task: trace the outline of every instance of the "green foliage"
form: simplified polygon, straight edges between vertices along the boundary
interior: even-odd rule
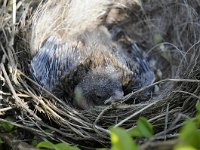
[[[32,141],[31,144],[31,145],[36,147],[38,143],[37,138],[39,137],[35,136],[34,136]]]
[[[0,126],[2,127],[8,132],[12,131],[14,127],[15,126],[9,123],[0,122]],[[12,120],[12,118],[10,117],[8,117],[4,120]]]
[[[200,125],[200,103],[199,100],[196,106],[197,113],[196,116],[196,120],[198,125]]]
[[[74,146],[70,146],[70,145],[66,143],[62,143],[54,144],[49,141],[43,141],[45,142],[40,142],[37,146],[37,148],[47,148],[55,150],[80,150],[80,149]]]
[[[124,129],[120,128],[112,128],[110,129],[111,133],[111,143],[112,145],[111,150],[138,150],[138,147],[132,137],[142,137],[149,138],[153,136],[153,126],[149,123],[147,119],[141,116],[137,122],[137,127],[128,132]],[[41,143],[37,144],[37,148],[47,148],[55,150],[79,150],[79,148],[71,146],[70,145],[66,143],[62,143],[54,144],[53,143],[48,141],[43,141],[45,142],[39,142]],[[97,149],[100,150],[108,150],[105,148],[101,149]]]
[[[191,119],[185,122],[185,123],[180,132],[179,139],[182,143],[176,146],[175,149],[176,150],[186,150],[185,146],[186,148],[187,146],[187,150],[196,150],[200,149],[200,130],[199,132],[198,128],[200,125],[200,103],[198,102],[196,106],[197,112],[196,116],[192,121]]]
[[[0,137],[0,145],[4,143]]]
[[[180,133],[179,139],[185,143],[187,145],[189,145],[195,148],[200,149],[200,145],[199,140],[200,142],[200,132],[198,130],[196,122],[192,121],[193,120],[188,120],[184,126],[183,127]]]
[[[48,141],[43,141],[45,142],[41,142],[37,144],[37,148],[53,148],[54,146],[54,144]]]
[[[146,118],[142,117],[140,117],[137,122],[137,124],[136,122],[137,126],[131,130],[130,130],[129,134],[133,136],[134,137],[141,137],[150,138],[152,137],[154,133],[152,124],[150,124]]]
[[[130,131],[128,133],[125,129],[119,128],[112,128],[110,129],[111,133],[111,138],[112,150],[120,150],[124,149],[129,150],[138,150],[138,147],[132,137],[141,137],[150,138],[152,137],[154,133],[152,124],[150,124],[146,118],[142,117],[140,117],[137,122],[137,126]]]
[[[188,145],[177,145],[175,148],[175,150],[198,150],[193,147]]]
[[[0,150],[4,149],[3,148],[4,141],[0,138]]]
[[[200,115],[200,102],[198,101],[196,105],[197,115]]]
[[[110,129],[111,133],[111,141],[112,145],[111,150],[138,150],[138,148],[135,142],[132,138],[130,134],[127,133],[124,129],[120,128],[112,128]]]
[[[147,138],[147,139],[151,138],[154,134],[154,132],[153,127],[151,123],[149,123],[147,119],[143,117],[140,117],[136,123],[137,126],[131,130],[127,132],[125,129],[119,128],[112,128],[110,129],[111,135],[111,150],[138,150],[140,146],[138,146],[133,138],[140,137]],[[200,130],[199,132],[198,128],[200,125],[200,103],[198,103],[196,107],[197,111],[197,113],[196,118],[186,121],[180,132],[179,139],[181,144],[176,145],[173,150],[199,150],[200,148]],[[38,148],[49,148],[55,150],[79,150],[79,148],[71,146],[68,144],[64,143],[54,144],[48,141],[44,142],[42,142],[37,145]],[[101,148],[103,149],[97,149],[100,150],[108,150],[105,148]]]
[[[70,146],[69,144],[63,143],[58,143],[60,144],[56,144],[55,147],[56,150],[80,150],[80,149],[74,146]]]

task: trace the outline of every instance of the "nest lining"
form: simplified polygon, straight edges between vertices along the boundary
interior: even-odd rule
[[[89,142],[91,148],[97,146],[90,143],[95,142],[104,145],[109,144],[109,126],[123,127],[129,130],[134,127],[139,116],[146,116],[154,126],[156,133],[152,140],[161,140],[166,138],[173,138],[177,136],[177,131],[187,117],[194,115],[196,102],[199,100],[200,89],[199,91],[200,73],[199,68],[200,64],[199,47],[199,35],[200,30],[199,25],[199,14],[198,9],[200,5],[197,0],[191,2],[173,1],[157,1],[142,1],[143,10],[134,12],[135,18],[121,25],[132,37],[135,40],[143,44],[154,63],[153,67],[157,76],[157,80],[154,84],[159,86],[159,89],[149,101],[138,104],[117,103],[106,106],[99,106],[89,110],[77,110],[55,97],[49,92],[44,89],[45,96],[40,95],[37,90],[39,85],[29,78],[28,65],[30,61],[30,57],[28,40],[23,36],[28,34],[30,20],[28,12],[24,17],[25,12],[19,9],[18,12],[20,18],[14,27],[8,7],[1,7],[0,24],[1,28],[0,33],[0,47],[2,56],[1,63],[1,70],[0,74],[3,85],[1,92],[2,96],[0,109],[0,113],[5,113],[10,110],[16,111],[15,118],[19,121],[15,126],[24,127],[32,132],[45,138],[50,138],[60,141],[64,141],[84,147],[88,147],[86,142]],[[157,45],[154,37],[158,35],[162,38]],[[134,92],[126,96],[125,100],[135,96]],[[27,8],[34,7],[31,5],[25,4],[19,8],[30,6]],[[47,133],[42,129],[49,129],[54,132]],[[25,24],[21,21],[28,20]],[[170,66],[168,71],[165,66]]]

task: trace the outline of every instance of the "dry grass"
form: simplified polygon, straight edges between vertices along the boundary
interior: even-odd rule
[[[0,115],[5,115],[9,112],[13,112],[16,122],[9,122],[16,126],[27,129],[31,132],[44,138],[49,138],[60,141],[64,141],[84,147],[96,147],[90,143],[99,143],[106,146],[109,142],[109,126],[123,127],[129,130],[134,127],[137,119],[141,116],[145,116],[154,126],[156,132],[155,136],[151,139],[152,141],[169,139],[177,137],[177,132],[184,120],[194,115],[196,102],[199,101],[200,89],[200,52],[199,48],[200,44],[199,10],[200,4],[197,0],[190,1],[184,0],[153,0],[151,1],[143,0],[141,10],[134,10],[129,21],[121,25],[135,40],[143,44],[151,58],[153,66],[157,75],[157,81],[151,86],[155,85],[159,86],[159,91],[147,102],[139,104],[124,104],[127,99],[133,98],[136,93],[145,90],[145,88],[127,95],[122,103],[106,106],[96,107],[90,110],[81,111],[73,108],[44,89],[44,96],[41,96],[37,90],[39,85],[30,79],[28,68],[30,60],[29,41],[26,37],[30,30],[31,17],[32,13],[31,9],[35,8],[35,3],[18,1],[17,5],[7,5],[0,0],[0,31],[0,51],[1,57],[0,74],[0,78],[3,85],[0,91]],[[49,129],[53,132],[47,132],[43,129]],[[1,122],[7,122],[4,119],[0,119]]]

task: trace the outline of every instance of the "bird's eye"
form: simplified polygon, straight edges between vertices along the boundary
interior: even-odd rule
[[[99,99],[103,98],[99,95],[97,95],[95,96]]]

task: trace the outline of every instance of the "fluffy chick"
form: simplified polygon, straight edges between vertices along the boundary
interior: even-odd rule
[[[31,71],[35,79],[44,87],[51,91],[64,91],[69,97],[73,97],[75,106],[85,109],[97,105],[103,105],[105,100],[110,98],[115,99],[119,99],[123,97],[124,93],[123,89],[128,86],[130,90],[136,90],[144,86],[151,84],[154,80],[154,75],[147,61],[138,47],[132,41],[128,41],[127,37],[122,37],[127,42],[119,41],[123,39],[118,34],[121,34],[121,29],[119,33],[116,29],[109,32],[105,27],[100,27],[92,31],[85,32],[84,35],[74,38],[64,43],[63,43],[56,37],[50,37],[34,57],[31,62]],[[117,34],[109,34],[113,32],[118,32]]]
[[[58,2],[57,0],[49,0],[36,11],[33,18],[32,34],[30,43],[32,58],[30,66],[30,71],[33,77],[40,85],[59,96],[63,93],[65,97],[73,98],[74,105],[84,109],[98,105],[102,105],[106,99],[112,98],[115,99],[120,99],[124,94],[124,89],[128,89],[129,91],[136,90],[144,86],[151,84],[154,80],[154,74],[151,69],[148,62],[142,53],[142,50],[119,28],[114,27],[109,30],[104,26],[108,23],[112,28],[112,22],[119,22],[124,19],[118,19],[118,15],[113,15],[112,10],[114,8],[123,10],[131,5],[129,4],[135,4],[138,0],[129,1],[121,0],[113,1],[115,0],[87,0],[83,1],[79,0],[62,0]],[[113,20],[110,22],[105,23],[108,20]]]

